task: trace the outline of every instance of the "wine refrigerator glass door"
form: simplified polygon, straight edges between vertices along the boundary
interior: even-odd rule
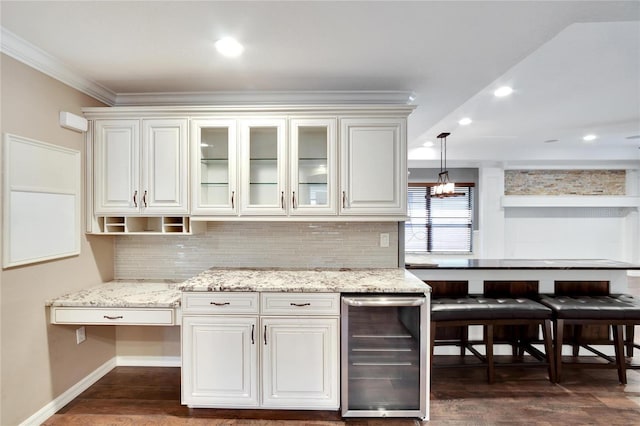
[[[343,295],[342,300],[342,416],[348,417],[427,417],[428,352],[428,329],[429,303],[426,295],[389,295],[371,296]]]

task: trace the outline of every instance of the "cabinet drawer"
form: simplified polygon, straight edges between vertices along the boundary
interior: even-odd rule
[[[104,308],[62,307],[51,307],[51,323],[56,324],[116,325],[175,325],[175,320],[174,309],[168,308]]]
[[[339,303],[339,293],[262,293],[261,313],[265,315],[339,315],[340,308]]]
[[[258,293],[252,293],[213,292],[200,292],[198,293],[183,293],[182,300],[182,312],[185,314],[201,313],[206,314],[257,314],[259,310],[258,305]]]

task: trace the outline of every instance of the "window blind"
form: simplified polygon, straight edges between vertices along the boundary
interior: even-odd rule
[[[443,253],[450,252],[464,253],[472,251],[473,209],[473,197],[474,189],[473,184],[456,184],[455,192],[463,195],[452,197],[437,198],[434,192],[435,183],[411,183],[408,189],[408,211],[410,219],[405,222],[405,250],[409,252]]]

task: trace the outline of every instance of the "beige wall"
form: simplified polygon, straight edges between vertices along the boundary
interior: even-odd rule
[[[115,355],[115,327],[87,327],[87,341],[77,346],[75,342],[75,326],[50,326],[44,304],[44,300],[113,279],[114,242],[111,237],[86,237],[82,233],[81,254],[77,256],[2,270],[0,274],[0,316],[1,320],[0,379],[1,404],[0,425],[15,425],[25,420]],[[62,110],[81,115],[80,108],[84,106],[104,106],[97,101],[49,77],[2,54],[0,58],[1,100],[1,131],[18,135],[82,151],[83,183],[85,150],[83,134],[61,128],[58,123],[58,113]]]

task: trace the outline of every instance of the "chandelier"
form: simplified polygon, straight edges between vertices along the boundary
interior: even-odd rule
[[[461,195],[465,194],[455,192],[455,184],[450,181],[446,164],[446,138],[451,134],[447,132],[442,132],[437,137],[440,141],[441,148],[440,165],[440,172],[438,176],[438,180],[436,185],[434,188],[435,196],[441,198]]]

